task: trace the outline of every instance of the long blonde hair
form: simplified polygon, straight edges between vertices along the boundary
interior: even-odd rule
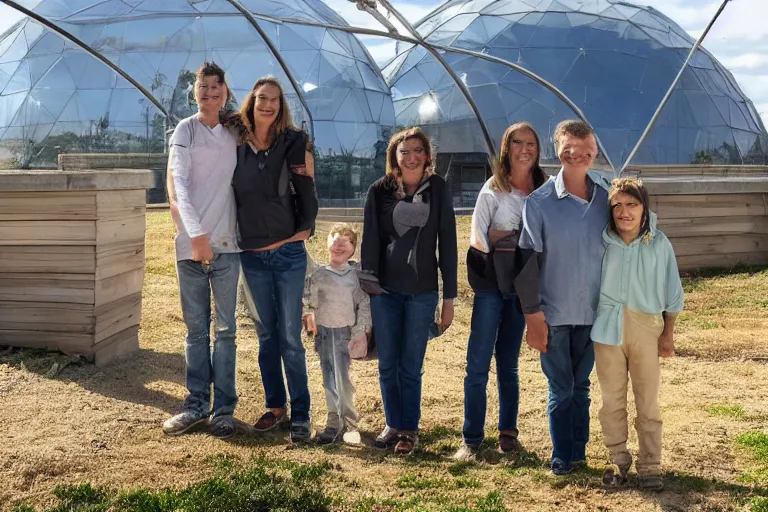
[[[509,149],[510,143],[515,133],[522,130],[529,130],[533,135],[536,141],[537,146],[537,150],[534,162],[531,171],[533,179],[534,190],[540,187],[547,180],[547,176],[542,169],[539,162],[540,158],[541,145],[539,136],[533,126],[528,122],[523,121],[513,124],[506,129],[502,137],[501,146],[497,160],[494,161],[493,170],[493,178],[491,184],[492,188],[504,193],[510,193],[512,189],[509,181],[509,177],[511,173],[511,165],[509,159]]]
[[[270,129],[272,141],[273,139],[282,135],[289,129],[298,130],[293,121],[290,110],[283,88],[277,78],[271,75],[267,75],[257,80],[250,91],[246,96],[239,109],[239,113],[243,123],[250,136],[253,136],[255,128],[255,121],[253,112],[256,99],[256,91],[261,87],[265,85],[271,85],[277,87],[280,92],[280,106],[278,114]]]
[[[434,174],[434,166],[433,149],[428,135],[419,127],[411,127],[396,132],[390,139],[386,153],[386,180],[397,186],[397,196],[401,198],[405,196],[405,193],[402,181],[402,173],[398,165],[396,152],[399,144],[410,139],[417,139],[421,141],[427,157],[427,160],[425,164],[423,180]]]

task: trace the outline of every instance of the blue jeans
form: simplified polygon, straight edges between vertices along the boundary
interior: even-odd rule
[[[286,408],[287,399],[283,373],[283,365],[291,402],[291,418],[295,421],[309,421],[310,404],[305,349],[301,341],[302,319],[302,299],[307,262],[304,242],[298,241],[285,244],[275,250],[261,251],[245,251],[241,253],[241,262],[244,275],[254,301],[256,312],[256,328],[259,341],[259,365],[266,398],[266,408]]]
[[[569,466],[572,462],[586,459],[586,445],[589,439],[590,375],[594,365],[594,347],[590,338],[591,326],[565,326],[549,326],[547,351],[540,356],[542,369],[548,380],[549,387],[548,408],[550,434],[553,445],[553,458],[559,458]]]
[[[467,352],[466,376],[464,380],[464,415],[463,436],[465,443],[474,446],[479,445],[484,439],[487,399],[486,391],[491,360],[495,352],[496,364],[497,384],[499,396],[499,430],[517,430],[517,421],[519,405],[519,392],[518,361],[525,324],[525,318],[518,306],[518,299],[516,295],[503,295],[497,291],[480,291],[475,294]]]
[[[214,389],[213,416],[232,415],[237,404],[236,383],[236,322],[235,317],[239,271],[239,254],[216,254],[214,260],[209,264],[188,260],[177,261],[177,267],[182,313],[187,330],[185,345],[186,371],[186,385],[189,393],[182,410],[207,417],[210,413],[211,383]],[[215,339],[212,355],[210,347],[211,292],[215,308]]]
[[[419,426],[422,384],[421,372],[426,350],[430,326],[433,322],[438,300],[438,292],[427,292],[419,294],[405,294],[387,289],[388,293],[371,297],[371,309],[379,363],[379,381],[387,425],[398,430],[417,431]]]

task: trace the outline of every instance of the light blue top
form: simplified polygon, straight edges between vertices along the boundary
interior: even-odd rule
[[[636,239],[628,245],[614,232],[607,226],[603,233],[603,238],[606,248],[602,268],[602,277],[597,316],[591,332],[593,342],[611,345],[621,345],[623,329],[623,310],[625,306],[632,310],[649,314],[659,314],[663,312],[677,313],[683,309],[684,302],[682,286],[672,245],[664,234],[656,228],[657,222],[656,215],[651,212],[650,219],[651,230],[644,236]]]
[[[556,178],[547,182],[527,197],[523,209],[523,231],[518,245],[523,249],[531,249],[542,255],[539,281],[541,308],[549,326],[572,325],[593,325],[599,296],[601,265],[605,247],[602,241],[602,231],[608,220],[607,181],[594,171],[590,171],[587,177],[592,183],[590,200],[586,201],[569,193],[565,187],[562,168]]]

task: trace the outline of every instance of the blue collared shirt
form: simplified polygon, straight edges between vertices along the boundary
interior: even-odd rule
[[[540,268],[540,290],[541,308],[549,325],[593,325],[600,292],[602,258],[605,250],[601,234],[608,221],[609,209],[607,192],[608,182],[596,172],[591,170],[587,176],[592,184],[589,202],[572,195],[565,189],[562,168],[556,178],[548,182],[527,197],[523,210],[523,231],[518,245],[524,249],[531,249],[543,256]]]

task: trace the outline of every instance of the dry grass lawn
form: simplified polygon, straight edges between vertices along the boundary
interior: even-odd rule
[[[0,508],[9,510],[20,501],[42,508],[57,503],[51,492],[58,485],[85,482],[118,490],[180,488],[214,475],[222,458],[246,466],[257,459],[303,463],[328,462],[331,469],[321,479],[337,510],[447,510],[452,506],[467,506],[466,510],[491,510],[475,503],[497,491],[508,510],[609,510],[653,511],[768,510],[768,447],[763,436],[743,437],[752,432],[766,432],[768,405],[768,270],[686,278],[687,303],[677,331],[678,357],[663,361],[664,466],[667,473],[667,490],[657,495],[638,491],[635,485],[620,493],[606,494],[600,486],[600,474],[607,460],[596,415],[601,402],[599,387],[593,382],[592,433],[588,451],[589,467],[562,478],[553,477],[543,465],[550,451],[546,414],[546,384],[535,353],[524,346],[520,360],[520,433],[526,452],[512,460],[496,454],[494,427],[499,408],[494,388],[489,385],[488,442],[477,464],[455,464],[448,458],[459,445],[463,411],[463,373],[471,307],[471,291],[467,288],[465,267],[460,269],[461,286],[455,323],[446,334],[430,342],[425,365],[421,449],[406,459],[365,448],[355,449],[342,446],[290,448],[284,433],[259,437],[247,428],[263,410],[263,394],[257,362],[257,340],[251,320],[240,314],[238,338],[238,374],[240,434],[226,442],[199,433],[172,439],[161,434],[160,423],[178,409],[185,395],[183,342],[184,328],[180,314],[172,244],[173,228],[167,211],[148,213],[143,317],[140,335],[141,351],[103,369],[75,361],[58,372],[52,365],[69,361],[62,356],[6,350],[0,358],[0,493]],[[375,362],[355,362],[353,367],[365,441],[369,442],[384,423]],[[323,426],[324,402],[318,358],[307,350],[315,428]],[[312,253],[322,259],[326,226],[321,224],[318,236],[308,244]],[[459,219],[460,255],[466,251],[470,219]],[[744,446],[748,437],[753,447]]]

